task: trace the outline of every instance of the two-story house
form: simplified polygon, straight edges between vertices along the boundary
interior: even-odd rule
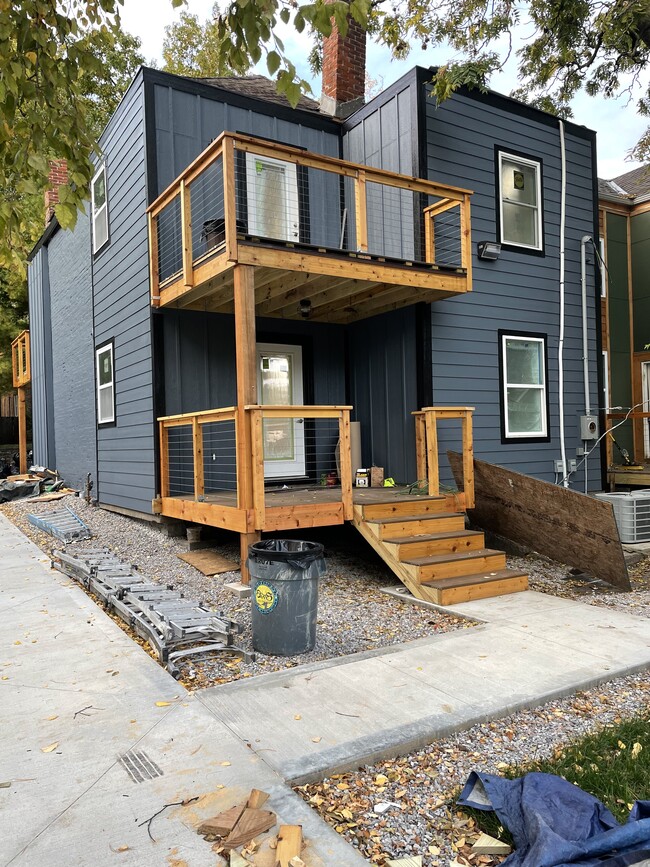
[[[472,455],[551,481],[600,489],[600,468],[595,460],[571,476],[569,462],[582,446],[580,417],[597,403],[597,294],[593,258],[581,263],[581,241],[598,232],[594,133],[498,94],[463,91],[438,107],[431,95],[431,71],[417,67],[364,104],[365,42],[353,24],[345,42],[336,31],[325,42],[322,102],[304,98],[292,109],[264,77],[191,79],[142,68],[104,132],[87,215],[68,233],[51,221],[31,256],[29,271],[35,457],[78,485],[90,471],[100,505],[135,515],[161,515],[238,532],[245,547],[265,532],[353,522],[415,594],[438,600],[520,590],[526,577],[506,570],[504,554],[486,549],[482,534],[465,530],[463,510],[473,502]],[[399,484],[418,483],[428,498],[392,488],[355,488],[355,470],[375,464]],[[464,451],[464,492],[454,493],[445,454],[449,447]]]

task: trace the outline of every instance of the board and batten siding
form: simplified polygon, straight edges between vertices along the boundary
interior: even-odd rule
[[[48,259],[47,248],[41,247],[29,263],[28,272],[28,288],[30,319],[30,352],[31,374],[32,428],[33,463],[39,466],[54,466],[54,446],[51,392],[51,371],[52,367]]]
[[[151,514],[156,484],[156,458],[153,383],[153,357],[148,258],[145,125],[143,73],[139,71],[100,140],[106,167],[109,241],[93,258],[95,347],[113,339],[116,413],[116,425],[99,427],[97,434],[98,487],[97,492],[100,503]]]
[[[474,448],[476,457],[552,482],[556,479],[552,460],[560,458],[558,395],[561,161],[559,123],[532,117],[530,110],[519,110],[516,102],[459,93],[437,108],[427,89],[425,105],[426,176],[432,180],[472,189],[471,216],[473,259],[473,292],[432,304],[433,405],[474,405]],[[567,459],[576,458],[576,449],[581,446],[579,418],[584,411],[581,314],[580,238],[594,235],[593,166],[591,134],[566,125],[566,230],[564,384],[566,447]],[[547,334],[550,442],[537,443],[501,442],[498,330]],[[478,240],[497,240],[495,146],[543,160],[544,256],[537,256],[503,249],[497,262],[480,261],[475,254]],[[597,317],[593,252],[588,251],[588,305],[591,411],[598,407],[597,370]],[[440,453],[460,446],[459,432],[440,428]],[[600,466],[597,452],[589,463],[589,488],[600,489]],[[572,486],[584,487],[584,468],[571,480]]]
[[[87,213],[79,214],[74,230],[57,230],[47,245],[50,291],[52,395],[51,413],[54,425],[55,467],[69,486],[81,489],[89,472],[94,480],[96,473],[96,419],[95,404],[90,221]]]

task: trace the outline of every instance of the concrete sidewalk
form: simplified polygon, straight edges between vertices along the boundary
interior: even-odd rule
[[[453,611],[484,621],[480,626],[342,659],[324,662],[216,687],[190,696],[69,579],[51,570],[42,553],[0,514],[0,726],[0,782],[11,781],[11,788],[0,788],[0,864],[45,866],[113,864],[182,867],[214,865],[217,857],[193,829],[200,820],[243,800],[252,786],[269,791],[280,823],[301,823],[309,845],[303,856],[309,867],[353,867],[367,863],[294,794],[285,781],[302,781],[420,746],[451,730],[650,666],[650,624],[645,619],[531,592],[456,606]],[[119,758],[134,750],[144,752],[160,771],[158,776],[135,783]],[[197,796],[201,799],[189,806],[166,809],[152,824],[153,843],[142,824],[163,806]],[[263,867],[273,867],[274,854],[267,850],[256,863]]]
[[[245,799],[253,786],[272,794],[267,806],[278,814],[278,824],[301,824],[309,844],[303,855],[310,866],[363,865],[367,862],[309,808],[263,760],[164,671],[70,580],[49,568],[49,560],[0,514],[0,782],[11,781],[11,788],[0,788],[0,865],[29,865],[35,867],[126,865],[130,867],[214,867],[220,860],[193,828],[202,820]],[[134,750],[145,753],[162,775],[136,783],[118,758]],[[152,842],[143,823],[165,805],[198,796],[200,800],[186,807],[167,808],[151,825]],[[268,849],[259,858],[260,867],[273,866],[275,855]]]

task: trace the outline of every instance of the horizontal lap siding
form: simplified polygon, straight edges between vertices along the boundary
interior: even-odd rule
[[[559,129],[471,97],[457,95],[437,109],[429,96],[426,101],[426,173],[429,179],[473,189],[471,226],[473,252],[479,240],[497,240],[494,145],[540,159],[543,163],[543,184],[545,255],[541,257],[503,250],[497,262],[473,261],[473,293],[432,304],[433,395],[435,405],[474,405],[474,440],[475,456],[553,482],[553,459],[560,458],[558,393],[559,289],[559,251],[561,172]],[[566,131],[567,192],[566,221],[564,388],[567,459],[575,456],[580,445],[579,417],[584,411],[580,266],[580,239],[594,233],[591,142]],[[547,333],[551,439],[549,443],[501,443],[498,329]],[[588,252],[588,307],[592,410],[597,407],[596,346],[597,315],[594,282],[593,253]],[[459,431],[441,426],[441,453],[460,446]],[[597,452],[590,461],[590,488],[599,488],[600,478]],[[582,488],[585,476],[580,470],[573,485]],[[444,479],[452,479],[446,467]]]
[[[96,473],[96,419],[95,402],[90,223],[87,213],[79,214],[74,231],[58,231],[48,245],[52,342],[53,408],[55,434],[56,468],[68,484],[76,488],[82,488],[88,473],[94,478]]]
[[[153,402],[152,344],[147,237],[143,85],[141,73],[134,82],[110,123],[100,142],[106,162],[110,242],[94,259],[93,272],[95,299],[95,345],[111,339],[115,340],[115,370],[116,426],[98,429],[98,495],[101,503],[150,513],[156,485],[156,459]]]

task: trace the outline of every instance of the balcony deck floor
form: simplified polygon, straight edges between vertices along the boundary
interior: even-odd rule
[[[317,484],[309,486],[295,486],[284,488],[268,488],[265,493],[266,508],[341,502],[341,486],[324,487]],[[407,485],[393,487],[353,488],[353,499],[355,504],[384,503],[408,500],[418,501],[428,499],[428,495],[409,494]],[[221,506],[237,507],[236,492],[222,491],[204,494],[200,502]],[[191,494],[171,495],[174,499],[193,501],[195,495]]]

